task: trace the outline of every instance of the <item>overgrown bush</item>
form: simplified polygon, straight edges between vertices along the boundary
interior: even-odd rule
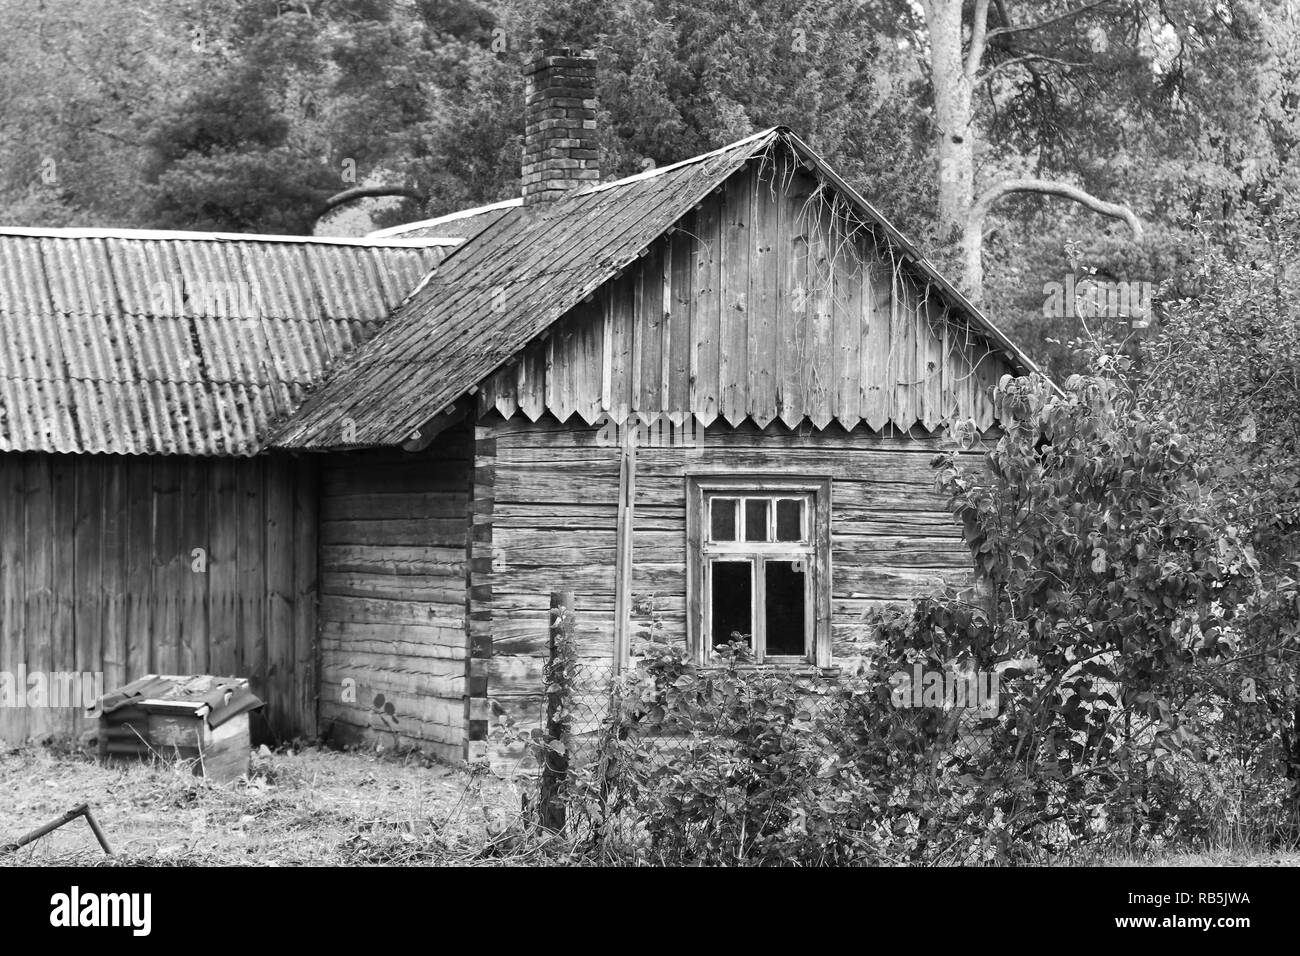
[[[977,590],[940,592],[877,617],[878,642],[861,678],[837,680],[752,666],[741,642],[720,649],[714,666],[700,668],[678,644],[650,643],[624,683],[598,759],[579,772],[571,788],[573,832],[611,855],[656,863],[789,864],[1009,862],[1042,860],[1058,853],[1233,845],[1293,845],[1297,838],[1296,591],[1263,580],[1248,535],[1230,522],[1207,491],[1211,474],[1176,427],[1143,411],[1115,377],[1074,378],[1060,394],[1041,378],[1004,379],[994,392],[1003,432],[980,469],[962,465],[956,452],[936,457],[937,481],[964,530],[981,584]],[[901,709],[891,702],[890,675],[916,665],[946,671],[995,671],[1000,677],[1000,711],[982,719],[940,708]]]

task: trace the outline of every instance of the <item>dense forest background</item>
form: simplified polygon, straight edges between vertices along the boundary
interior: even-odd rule
[[[788,124],[970,291],[1059,380],[1084,366],[1077,337],[1119,338],[1137,359],[1179,302],[1198,301],[1207,291],[1206,263],[1218,258],[1274,289],[1289,282],[1281,252],[1294,237],[1300,119],[1300,28],[1292,0],[771,0],[756,4],[737,0],[141,0],[0,0],[0,222],[19,225],[147,227],[288,233],[355,233],[518,195],[522,63],[543,44],[586,46],[599,54],[604,171],[611,178],[691,156],[776,124]],[[1152,283],[1157,321],[1147,326],[1050,306],[1051,286],[1071,279]]]

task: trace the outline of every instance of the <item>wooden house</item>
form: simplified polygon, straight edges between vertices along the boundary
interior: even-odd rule
[[[249,439],[241,465],[287,475],[252,512],[257,523],[304,495],[301,542],[282,525],[257,539],[303,556],[289,580],[275,581],[264,557],[256,574],[225,566],[230,588],[204,594],[209,622],[219,602],[272,601],[260,613],[292,638],[285,648],[249,648],[250,627],[236,631],[258,693],[276,713],[278,692],[297,694],[304,727],[308,692],[269,664],[290,657],[314,673],[314,721],[334,739],[412,745],[452,758],[491,759],[490,722],[502,716],[539,721],[551,591],[572,590],[580,651],[617,671],[644,630],[686,643],[700,658],[734,630],[748,635],[766,665],[836,668],[870,639],[864,611],[970,575],[970,558],[932,483],[931,455],[950,444],[955,422],[984,434],[997,426],[987,390],[1001,375],[1029,372],[1033,364],[792,131],[771,128],[708,154],[618,181],[601,182],[596,162],[594,62],[563,51],[542,57],[529,68],[522,198],[376,234],[369,243],[429,243],[439,259],[346,355],[324,357]],[[24,482],[26,506],[0,504],[29,524],[63,520],[52,549],[68,543],[75,568],[81,505],[29,510],[58,468],[60,447],[15,448],[12,428],[0,422],[0,450],[45,455],[1,480]],[[215,496],[239,478],[187,479],[221,462],[182,457],[172,483],[238,551],[242,532],[225,528]],[[0,527],[0,595],[33,593],[8,582],[15,555],[29,554]],[[169,596],[151,612],[150,641],[191,632],[173,622]],[[45,617],[34,633],[56,634],[55,660],[67,660],[66,627]],[[146,638],[105,621],[97,647]],[[125,540],[115,521],[97,545]],[[109,579],[102,557],[87,559],[102,582]],[[278,352],[270,343],[259,360],[273,366]],[[134,595],[129,575],[112,586]],[[106,482],[91,500],[111,500]],[[231,425],[212,416],[213,435]]]

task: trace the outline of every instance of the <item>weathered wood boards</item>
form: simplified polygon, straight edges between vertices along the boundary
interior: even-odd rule
[[[495,410],[508,419],[517,409],[533,421],[547,412],[564,421],[576,412],[588,425],[607,414],[622,422],[630,412],[670,415],[678,423],[688,412],[707,425],[719,418],[733,425],[748,419],[762,426],[777,418],[792,428],[806,419],[822,429],[833,421],[850,430],[865,421],[871,428],[934,429],[955,418],[973,418],[981,430],[994,423],[983,391],[1012,365],[963,321],[951,315],[934,289],[924,285],[879,235],[854,219],[836,193],[778,152],[752,161],[645,251],[635,263],[484,383],[479,398],[480,413]]]
[[[276,454],[252,458],[203,458],[53,454],[0,454],[0,672],[102,674],[102,687],[114,687],[157,670],[247,677],[268,706],[253,724],[284,738],[315,733],[315,681],[310,648],[315,629],[316,460]],[[0,738],[8,742],[90,729],[78,700],[67,706],[0,706]]]
[[[870,637],[865,612],[890,601],[907,601],[939,585],[968,583],[972,565],[960,531],[935,489],[930,460],[946,439],[919,434],[873,433],[863,426],[851,432],[838,427],[788,429],[777,420],[762,430],[749,423],[734,430],[720,421],[706,431],[702,448],[638,447],[631,541],[631,634],[633,642],[653,631],[673,641],[686,639],[686,474],[692,473],[828,475],[832,480],[831,511],[832,650],[837,663],[847,663]],[[523,722],[540,721],[551,590],[572,590],[576,595],[574,638],[581,653],[595,667],[612,666],[618,607],[617,558],[621,492],[622,449],[599,443],[600,431],[574,418],[564,425],[547,416],[535,423],[518,414],[505,422],[496,417],[478,430],[492,441],[491,563],[474,564],[471,587],[490,598],[490,657],[484,656],[488,697],[494,708]],[[501,764],[513,756],[488,744],[478,749]]]
[[[465,736],[466,627],[466,544],[470,483],[470,429],[462,425],[444,432],[423,452],[365,452],[328,456],[322,464],[320,528],[320,712],[323,730],[339,742],[365,740],[390,746],[415,746],[450,759],[462,759]]]

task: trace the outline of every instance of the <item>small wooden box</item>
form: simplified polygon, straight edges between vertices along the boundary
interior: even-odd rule
[[[217,783],[229,783],[248,773],[250,762],[249,712],[262,704],[251,692],[245,679],[202,676],[181,677],[151,675],[104,696],[99,721],[98,748],[101,761],[108,763],[144,760],[193,761],[193,772]]]

